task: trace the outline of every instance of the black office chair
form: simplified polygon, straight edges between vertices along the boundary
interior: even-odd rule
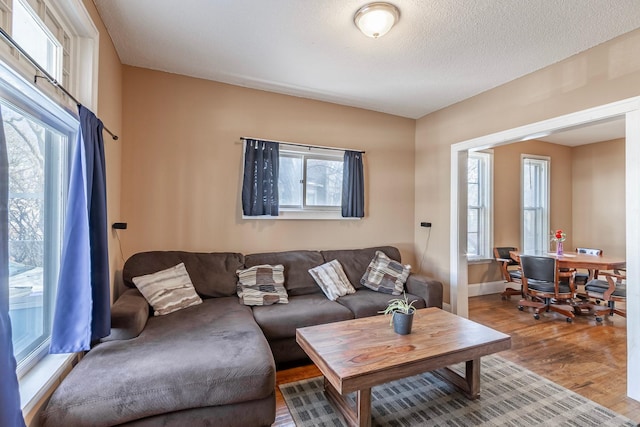
[[[545,312],[552,311],[557,312],[565,316],[567,322],[572,322],[575,317],[574,307],[570,304],[575,295],[574,282],[574,272],[560,272],[555,258],[535,256],[521,255],[520,262],[522,274],[523,297],[519,302],[518,309],[522,311],[525,306],[534,308],[534,317],[537,321],[540,317],[539,313],[544,310]]]
[[[588,297],[596,300],[596,304],[602,301],[607,302],[607,306],[594,305],[593,309],[597,322],[602,322],[603,318],[599,314],[604,311],[610,316],[617,314],[626,318],[626,309],[616,308],[615,303],[620,302],[626,303],[626,275],[617,273],[601,272],[600,275],[605,277],[606,280],[596,279],[590,280],[585,286],[585,290]]]
[[[510,251],[518,251],[518,247],[494,247],[493,250],[495,259],[500,265],[502,275],[504,280],[509,283],[516,283],[521,285],[521,273],[519,264],[515,260],[511,258]],[[507,287],[501,294],[502,299],[504,300],[508,299],[511,295],[522,295],[522,289],[520,285],[518,289]]]

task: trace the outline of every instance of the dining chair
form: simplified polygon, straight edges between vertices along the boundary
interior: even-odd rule
[[[586,285],[587,282],[598,277],[598,270],[588,270],[588,273],[580,272],[576,272],[575,279],[575,283],[576,287],[582,285]],[[594,248],[583,248],[579,247],[575,249],[577,253],[586,254],[596,256],[603,256],[603,250]]]
[[[521,284],[521,273],[519,263],[512,258],[511,259],[510,251],[518,251],[518,247],[494,247],[493,250],[495,259],[499,264],[503,278],[506,282],[511,283]],[[511,295],[522,295],[521,285],[519,290],[511,287],[506,287],[504,291],[501,294],[501,298],[504,300],[508,299]]]
[[[539,313],[544,310],[546,312],[553,311],[566,316],[566,321],[570,323],[575,317],[574,307],[570,304],[575,294],[574,283],[574,272],[560,272],[555,258],[538,256],[520,255],[520,261],[522,276],[523,298],[519,301],[518,310],[523,311],[525,306],[534,308],[534,317],[537,321],[540,317]]]
[[[593,309],[597,322],[602,322],[603,319],[600,315],[601,312],[606,312],[610,316],[617,314],[626,318],[626,309],[620,309],[615,306],[616,301],[626,303],[626,275],[618,273],[602,272],[599,274],[605,277],[606,281],[597,278],[590,280],[585,286],[585,290],[588,297],[595,300],[599,304],[593,305]],[[607,306],[600,306],[599,303],[601,301],[607,302]]]

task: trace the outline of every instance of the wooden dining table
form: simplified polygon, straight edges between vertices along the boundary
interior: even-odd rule
[[[520,255],[529,255],[550,257],[558,259],[558,268],[579,268],[591,270],[612,270],[621,269],[626,267],[626,260],[622,258],[607,256],[592,255],[574,252],[570,252],[558,255],[554,252],[535,252],[511,251],[510,255],[515,261],[520,262]]]

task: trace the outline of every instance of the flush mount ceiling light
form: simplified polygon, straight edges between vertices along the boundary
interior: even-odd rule
[[[354,17],[354,23],[360,30],[364,34],[369,37],[376,38],[380,37],[387,33],[399,19],[400,15],[398,8],[391,4],[383,2],[374,2],[364,6],[357,11]]]

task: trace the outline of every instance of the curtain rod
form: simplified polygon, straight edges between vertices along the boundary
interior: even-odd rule
[[[36,61],[1,27],[0,28],[0,33],[8,43],[12,45],[16,49],[39,71],[44,75],[41,76],[36,73],[34,77],[34,84],[37,84],[37,78],[45,78],[49,83],[58,88],[79,106],[81,103],[54,78]],[[120,138],[110,131],[107,127],[103,125],[103,129],[109,134],[111,135],[113,140],[117,140]]]
[[[365,155],[365,151],[357,150],[353,150],[340,148],[328,147],[313,145],[303,144],[284,141],[270,140],[262,138],[246,137],[240,137],[241,140],[247,140],[249,139],[269,142],[273,142],[287,145],[303,147],[311,149],[311,148],[315,148],[328,150],[341,151],[351,151],[360,153]]]

